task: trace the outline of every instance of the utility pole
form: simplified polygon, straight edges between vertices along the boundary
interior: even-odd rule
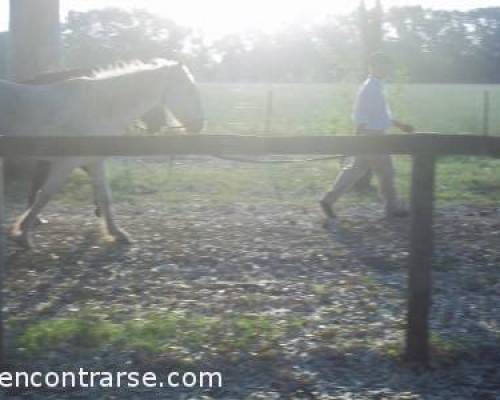
[[[361,59],[363,74],[364,77],[368,71],[368,62],[370,55],[382,49],[383,45],[383,26],[384,12],[381,0],[377,0],[374,8],[370,10],[367,9],[365,1],[361,0],[359,8],[359,21],[361,52]]]
[[[384,12],[381,0],[377,0],[375,7],[372,12],[372,17],[371,32],[370,37],[372,41],[371,46],[371,51],[373,52],[381,50],[383,43],[383,28]]]
[[[361,0],[358,13],[359,19],[360,41],[360,51],[362,75],[364,78],[368,72],[368,64],[369,50],[368,46],[369,28],[369,20],[366,5],[364,0]]]

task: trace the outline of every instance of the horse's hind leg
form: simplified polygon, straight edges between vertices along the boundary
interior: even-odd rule
[[[51,170],[51,161],[38,161],[36,167],[30,190],[28,197],[28,205],[27,209],[31,208],[35,202],[36,196],[39,191],[47,181]],[[43,224],[47,223],[47,221],[38,216],[35,222],[37,224]]]
[[[90,176],[94,191],[94,195],[97,202],[98,208],[101,212],[103,216],[107,231],[115,241],[125,243],[131,243],[131,240],[126,232],[119,228],[115,223],[112,208],[111,191],[107,180],[104,162],[102,161],[101,161],[87,165],[86,169]]]
[[[21,245],[28,248],[32,247],[30,236],[30,231],[35,223],[38,215],[55,193],[61,189],[75,167],[75,161],[70,159],[61,159],[52,163],[52,167],[49,175],[42,187],[36,194],[33,205],[18,219],[12,230],[12,237]]]
[[[36,166],[36,170],[33,178],[30,190],[28,197],[28,209],[32,207],[35,201],[37,193],[43,186],[46,182],[49,176],[52,166],[52,162],[43,160],[45,161],[39,161]],[[35,224],[45,224],[49,222],[39,216],[36,219]],[[96,201],[94,200],[96,208],[95,209],[95,214],[97,217],[101,217],[101,211],[98,206]],[[90,173],[87,168],[88,167],[83,166],[82,168],[90,177]]]

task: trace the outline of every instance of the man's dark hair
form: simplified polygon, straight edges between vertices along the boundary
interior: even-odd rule
[[[369,60],[370,62],[370,66],[373,67],[379,67],[390,66],[392,62],[391,58],[386,54],[382,52],[376,52],[371,55]]]

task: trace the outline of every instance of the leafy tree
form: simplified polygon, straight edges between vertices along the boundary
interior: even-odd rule
[[[469,12],[430,10],[419,7],[393,8],[388,15],[388,22],[392,30],[390,45],[390,51],[400,62],[406,65],[414,81],[435,82],[458,82],[495,83],[499,82],[500,74],[499,70],[500,8],[491,8],[469,11]]]
[[[455,82],[500,83],[500,8],[487,8],[463,12],[426,9],[418,6],[392,8],[383,17],[381,1],[377,1],[375,9],[367,11],[362,5],[360,11],[346,16],[329,16],[320,22],[299,20],[291,22],[272,34],[256,30],[239,34],[229,34],[211,43],[200,34],[182,27],[170,20],[139,10],[129,12],[118,9],[104,9],[81,13],[72,12],[64,29],[64,41],[68,67],[85,67],[123,60],[163,57],[183,60],[190,66],[199,79],[233,81],[330,81],[342,79],[356,80],[366,72],[362,57],[381,47],[391,54],[411,82]]]
[[[143,10],[135,10],[130,12],[117,8],[96,9],[88,12],[70,12],[63,34],[65,49],[66,62],[69,67],[83,67],[111,63],[120,60],[147,59],[156,57],[177,58],[181,53],[190,32],[168,19],[162,18]]]

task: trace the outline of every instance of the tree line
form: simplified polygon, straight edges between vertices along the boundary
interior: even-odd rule
[[[210,41],[195,31],[182,26],[173,21],[142,10],[126,11],[115,7],[84,12],[70,12],[62,32],[66,65],[71,68],[108,64],[117,60],[148,59],[154,57],[164,57],[182,60],[190,66],[200,80],[209,81],[254,82],[328,82],[356,80],[363,76],[365,67],[363,63],[367,51],[363,36],[367,33],[360,24],[360,14],[367,11],[362,9],[349,15],[325,17],[321,22],[305,20],[290,22],[271,34],[257,30],[229,35]],[[398,75],[407,82],[463,83],[500,83],[500,7],[458,11],[435,10],[413,6],[393,8],[379,16],[380,22],[381,48],[395,59]],[[0,36],[0,74],[5,62],[6,33]]]

